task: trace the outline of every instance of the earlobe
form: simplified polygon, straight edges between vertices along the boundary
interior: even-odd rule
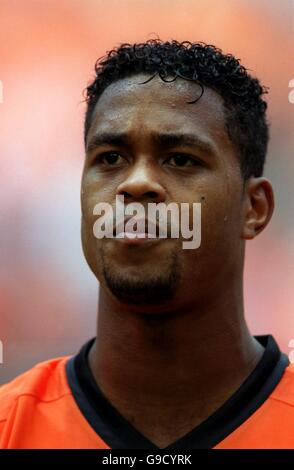
[[[246,183],[244,191],[244,214],[243,223],[242,238],[249,240],[255,238],[268,224],[272,216],[274,208],[274,197],[272,185],[265,177],[250,177]]]

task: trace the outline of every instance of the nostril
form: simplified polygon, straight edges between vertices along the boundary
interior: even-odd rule
[[[149,192],[144,193],[144,196],[149,196],[147,197],[153,198],[153,199],[158,197],[158,193],[153,191],[149,191]]]
[[[124,196],[126,198],[131,198],[132,196],[131,194],[125,191],[120,192],[118,195],[120,196]]]
[[[145,198],[147,197],[151,199],[157,199],[158,197],[158,192],[154,191],[151,191],[145,192],[139,196],[138,194],[132,194],[125,191],[121,191],[121,192],[117,194],[120,196],[124,196],[125,199],[130,199],[136,197],[137,199],[140,198]]]

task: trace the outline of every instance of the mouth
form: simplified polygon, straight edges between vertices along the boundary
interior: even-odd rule
[[[129,219],[125,219],[124,223],[114,227],[113,233],[114,239],[120,242],[132,245],[151,244],[157,243],[167,237],[159,237],[159,225],[153,222],[149,219],[138,219],[133,227],[134,231],[126,230],[125,225]]]

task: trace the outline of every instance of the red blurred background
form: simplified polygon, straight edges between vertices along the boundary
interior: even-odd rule
[[[235,55],[270,89],[268,95],[271,138],[265,174],[272,180],[276,193],[276,210],[270,226],[255,240],[247,244],[245,279],[245,310],[253,334],[273,334],[284,351],[290,353],[289,342],[294,336],[294,257],[293,216],[294,150],[293,119],[294,105],[289,98],[289,81],[294,78],[294,8],[291,0],[113,0],[0,0],[0,137],[0,339],[3,345],[3,362],[0,366],[0,383],[5,382],[42,359],[76,352],[83,342],[95,334],[97,295],[97,283],[83,257],[80,240],[80,216],[79,187],[84,155],[82,130],[85,107],[82,92],[93,76],[94,61],[122,42],[140,42],[157,35],[164,40],[172,39],[209,42]]]

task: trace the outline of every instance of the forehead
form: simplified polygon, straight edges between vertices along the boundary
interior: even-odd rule
[[[149,132],[169,132],[182,130],[204,134],[208,137],[216,139],[226,137],[224,107],[222,97],[209,87],[204,87],[204,93],[196,103],[187,103],[196,99],[201,96],[201,88],[198,84],[179,78],[172,82],[165,82],[156,75],[153,79],[146,83],[142,83],[152,76],[148,74],[138,74],[131,77],[120,79],[109,85],[102,93],[95,107],[87,140],[95,133],[99,131],[116,131],[131,133],[139,132],[141,137]]]

